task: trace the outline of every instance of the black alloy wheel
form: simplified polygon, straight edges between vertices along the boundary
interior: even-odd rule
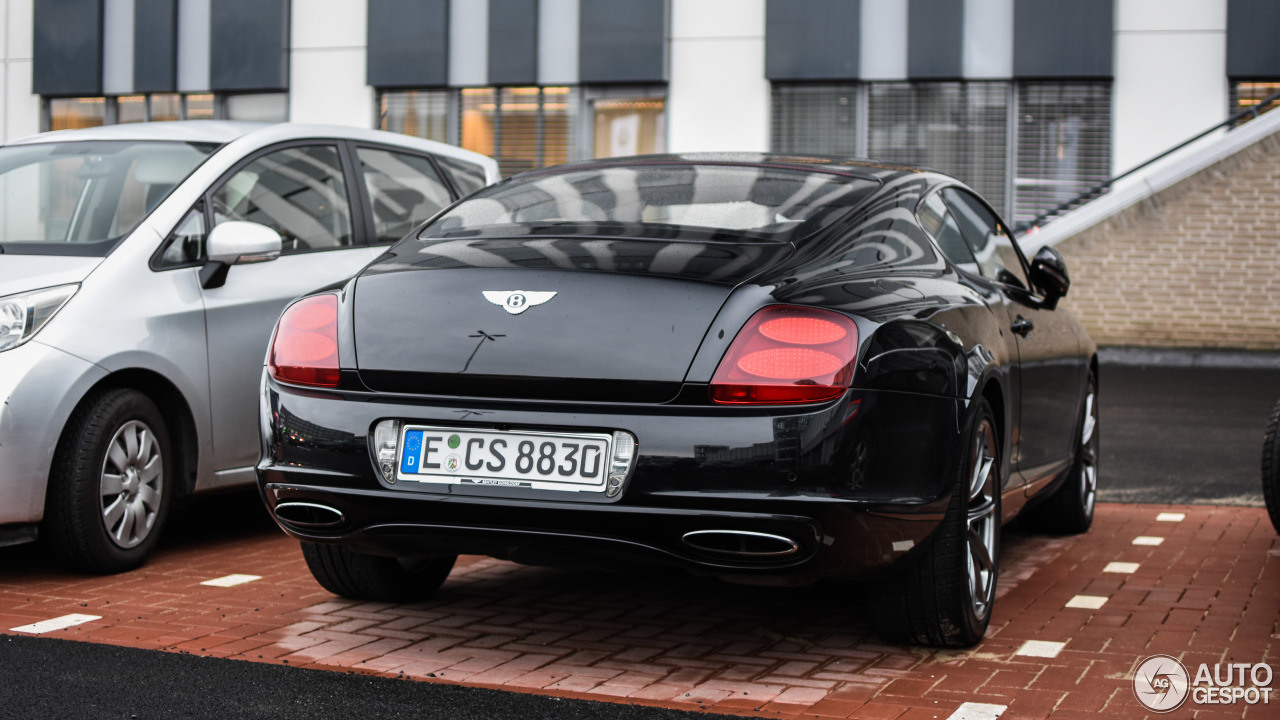
[[[132,389],[107,389],[86,398],[71,417],[59,441],[50,478],[43,532],[56,557],[69,567],[89,572],[110,573],[125,571],[142,565],[157,543],[168,514],[172,493],[172,464],[171,445],[163,415],[147,396]]]
[[[1280,533],[1280,442],[1277,442],[1277,436],[1280,431],[1280,401],[1276,402],[1265,433],[1262,462],[1263,493],[1267,509],[1274,528]]]
[[[990,622],[998,575],[1001,522],[1000,499],[1002,465],[997,428],[991,408],[984,399],[978,401],[967,443],[967,452],[944,520],[913,558],[905,558],[902,567],[893,571],[875,600],[879,634],[887,639],[937,647],[968,647],[980,642]]]
[[[343,545],[312,543],[303,541],[301,545],[305,560],[312,575],[323,588],[339,596],[357,600],[387,602],[407,602],[427,599],[436,592],[448,576],[456,560],[456,555],[427,558],[399,558],[368,555],[355,552]]]

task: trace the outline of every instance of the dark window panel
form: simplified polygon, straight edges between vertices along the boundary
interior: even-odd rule
[[[1114,73],[1113,50],[1114,22],[1113,0],[1017,0],[1014,6],[1014,75],[1021,78],[1112,78]]]
[[[163,93],[176,91],[177,49],[177,0],[135,0],[134,25],[134,91],[141,93]]]
[[[1276,33],[1280,25],[1280,3],[1275,0],[1228,0],[1227,49],[1227,73],[1230,78],[1241,79],[1273,80],[1280,77],[1280,44],[1276,40]]]
[[[102,91],[103,17],[103,0],[39,0],[34,4],[33,61],[33,92],[40,95],[100,95]]]
[[[908,76],[914,79],[957,79],[963,75],[963,48],[964,2],[960,0],[910,0],[908,13]]]
[[[666,82],[666,0],[586,0],[581,3],[579,30],[579,73],[581,83]]]
[[[288,89],[288,64],[290,0],[217,0],[211,4],[211,90],[225,92],[266,91],[283,91]]]
[[[382,88],[423,87],[442,87],[448,83],[448,0],[369,0],[368,10],[367,79],[369,85]]]
[[[815,80],[856,79],[859,74],[860,0],[768,0],[766,6],[766,77],[772,80]]]
[[[1018,131],[1016,172],[1014,180],[1014,224],[1022,223],[1075,197],[1110,177],[1111,153],[1111,84],[1107,82],[1026,82],[1018,85]]]
[[[488,77],[490,85],[530,85],[537,82],[538,24],[538,0],[490,0],[488,38]]]

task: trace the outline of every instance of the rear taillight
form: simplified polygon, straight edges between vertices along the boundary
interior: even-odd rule
[[[277,381],[312,386],[337,387],[340,375],[338,353],[337,320],[338,303],[335,295],[321,295],[303,299],[287,308],[279,321],[269,354],[269,373]]]
[[[807,307],[769,306],[755,313],[734,340],[719,365],[711,383],[710,394],[713,402],[727,404],[778,404],[820,402],[838,397],[849,388],[853,376],[858,340],[857,327],[849,317],[835,312]]]

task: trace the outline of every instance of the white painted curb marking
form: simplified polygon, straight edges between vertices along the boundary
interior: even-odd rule
[[[1067,602],[1065,607],[1070,608],[1093,609],[1099,609],[1105,604],[1108,598],[1099,596],[1081,595],[1077,595]]]
[[[1110,573],[1133,574],[1140,567],[1140,563],[1116,562],[1111,562],[1104,568],[1104,572]]]
[[[1015,654],[1019,656],[1045,658],[1056,658],[1065,646],[1066,643],[1060,642],[1029,640],[1024,643]]]
[[[201,582],[200,585],[219,587],[231,587],[255,581],[261,579],[261,576],[242,574],[233,574],[226,576]]]
[[[1162,544],[1164,540],[1164,537],[1144,536],[1140,536],[1135,538],[1132,542],[1133,545],[1150,546],[1158,546]]]
[[[1182,522],[1186,516],[1184,513],[1161,513],[1157,516],[1156,520],[1160,522]]]
[[[966,702],[961,705],[953,714],[949,716],[947,720],[996,720],[1005,712],[1007,706],[991,704]]]
[[[37,622],[32,624],[11,628],[11,631],[35,634],[39,634],[67,628],[100,619],[102,617],[83,614],[72,614]]]

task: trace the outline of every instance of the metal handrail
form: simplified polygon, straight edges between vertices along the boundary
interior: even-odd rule
[[[1024,234],[1029,230],[1103,193],[1115,183],[1188,146],[1224,127],[1231,126],[1247,116],[1258,117],[1265,107],[1280,100],[1280,92],[1276,92],[1246,109],[1236,113],[1220,123],[1122,173],[1093,186],[1076,196],[1044,212],[1030,220],[1017,224],[1014,230],[1016,234]]]

